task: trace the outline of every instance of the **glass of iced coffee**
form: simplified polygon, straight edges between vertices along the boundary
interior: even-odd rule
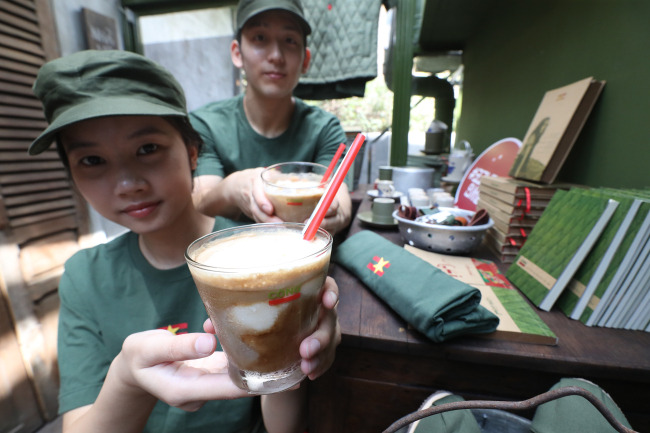
[[[313,332],[317,325],[324,282],[327,274],[332,246],[332,236],[320,228],[312,241],[303,240],[302,232],[305,224],[289,223],[255,224],[218,231],[198,239],[188,247],[185,257],[207,311],[216,329],[219,341],[228,358],[229,375],[235,384],[253,394],[266,394],[287,390],[306,377],[301,370],[300,342]]]
[[[304,162],[286,162],[270,166],[261,173],[266,195],[274,206],[275,214],[285,222],[304,222],[310,217],[326,188],[327,182],[323,182],[323,176],[328,168],[320,164]]]

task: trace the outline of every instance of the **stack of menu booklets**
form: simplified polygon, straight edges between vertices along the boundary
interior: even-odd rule
[[[556,345],[559,339],[556,335],[541,318],[536,310],[514,286],[506,279],[494,262],[482,259],[436,253],[405,245],[406,250],[428,262],[454,278],[479,289],[481,296],[480,305],[492,312],[499,318],[499,324],[495,332],[487,334],[477,334],[477,337],[546,345]]]
[[[556,306],[572,319],[579,320],[589,326],[595,326],[650,331],[650,189],[619,189],[603,188],[587,189],[573,188],[569,191],[557,190],[514,262],[506,272],[507,278],[527,296],[533,304],[546,311]]]
[[[479,189],[479,199],[477,203],[477,209],[486,209],[495,223],[487,232],[484,238],[484,242],[502,263],[512,263],[535,225],[553,196],[559,185],[546,185],[508,177],[483,177]]]

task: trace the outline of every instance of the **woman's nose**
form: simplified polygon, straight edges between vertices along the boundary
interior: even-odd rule
[[[130,194],[144,190],[146,187],[146,182],[142,176],[135,170],[131,170],[126,168],[122,168],[117,174],[116,183],[116,194]]]

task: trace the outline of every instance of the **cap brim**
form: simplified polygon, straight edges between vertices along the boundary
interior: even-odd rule
[[[65,127],[81,121],[101,117],[121,115],[142,115],[165,116],[179,116],[186,117],[187,113],[181,110],[168,106],[130,97],[104,97],[85,102],[77,105],[56,116],[56,118],[30,145],[28,151],[30,155],[36,155],[46,150],[52,143],[56,134]]]

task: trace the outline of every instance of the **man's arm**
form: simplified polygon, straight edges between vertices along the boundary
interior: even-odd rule
[[[210,216],[222,216],[233,219],[238,218],[242,213],[257,222],[267,222],[280,221],[277,217],[273,217],[273,207],[263,191],[260,175],[263,168],[255,168],[236,172],[223,178],[215,175],[203,175],[195,178],[193,196],[194,204],[200,212]]]
[[[344,229],[350,224],[352,204],[349,192],[347,186],[344,181],[341,185],[330,207],[327,212],[323,221],[321,227],[333,235]]]

